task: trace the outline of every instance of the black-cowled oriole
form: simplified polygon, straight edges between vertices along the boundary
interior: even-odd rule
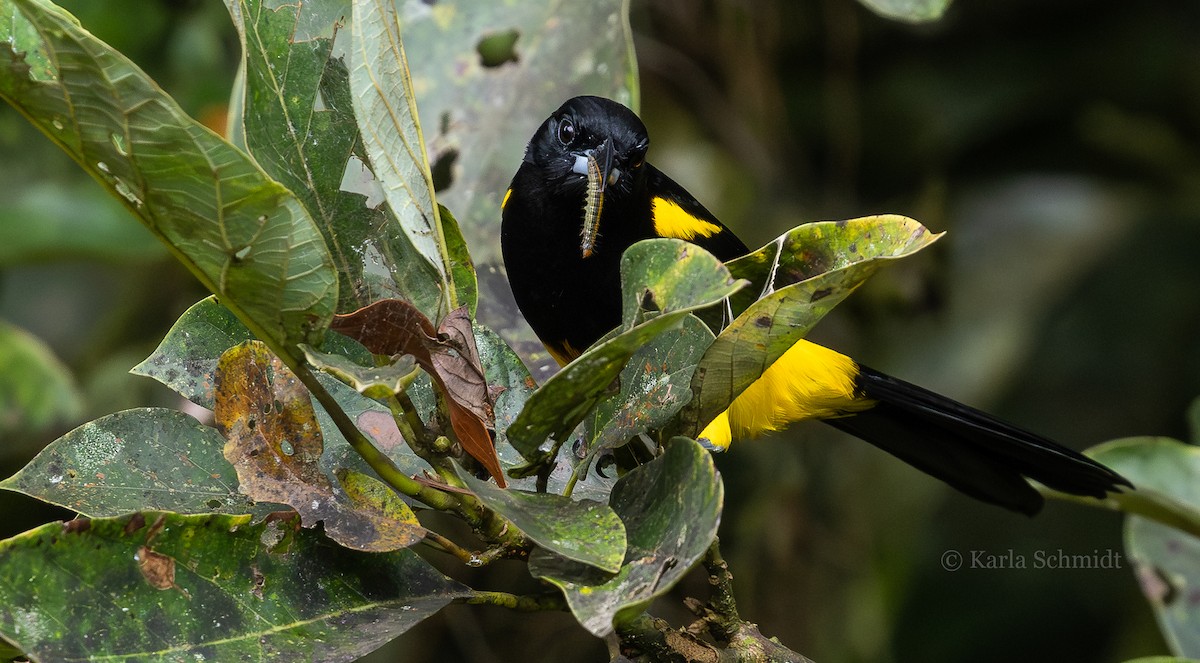
[[[515,300],[538,337],[561,365],[570,361],[621,322],[620,260],[624,250],[639,240],[658,237],[680,238],[697,244],[724,261],[747,254],[747,246],[682,187],[644,160],[650,142],[644,125],[632,111],[613,101],[597,97],[577,97],[566,102],[541,125],[527,146],[524,159],[503,198],[502,245],[506,269]],[[791,348],[701,433],[701,440],[723,450],[735,438],[747,438],[803,419],[818,419],[865,440],[980,500],[1032,515],[1044,502],[1026,477],[1063,492],[1100,498],[1129,482],[1111,470],[1071,450],[930,391],[874,371],[833,350],[802,340]]]

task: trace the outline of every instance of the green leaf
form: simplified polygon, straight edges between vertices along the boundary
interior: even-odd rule
[[[723,484],[713,465],[711,455],[697,443],[689,439],[675,438],[667,446],[663,455],[625,475],[614,488],[610,503],[625,524],[628,542],[624,565],[615,576],[601,578],[596,570],[538,550],[530,555],[530,574],[549,581],[562,589],[572,612],[585,628],[600,638],[613,633],[613,622],[639,614],[653,599],[666,593],[704,553],[716,536],[723,502]]]
[[[1180,656],[1200,657],[1200,629],[1196,628],[1200,612],[1193,599],[1200,590],[1200,539],[1159,523],[1132,515],[1126,525],[1126,550],[1143,593],[1153,609],[1160,628],[1172,651]]]
[[[1200,618],[1200,608],[1192,598],[1200,591],[1200,448],[1167,438],[1143,437],[1114,440],[1088,451],[1089,455],[1125,476],[1137,487],[1135,491],[1109,496],[1124,510],[1132,512],[1126,523],[1126,550],[1144,594],[1150,603],[1173,652],[1181,656],[1200,657],[1200,631],[1195,627]],[[1143,513],[1156,519],[1152,520],[1132,513]]]
[[[940,18],[949,7],[951,0],[860,0],[862,4],[883,17],[910,23],[920,23],[934,21]]]
[[[691,382],[695,396],[682,413],[682,433],[695,435],[794,344],[805,336],[816,323],[886,262],[913,254],[942,236],[929,233],[920,223],[902,216],[884,215],[846,221],[805,224],[789,231],[767,246],[730,263],[729,270],[736,277],[749,279],[753,285],[732,298],[733,310],[741,313],[717,336],[698,366]],[[746,292],[764,293],[751,304]]]
[[[497,391],[493,408],[497,450],[508,445],[508,429],[518,415],[537,385],[521,360],[502,338],[489,328],[479,324],[473,324],[473,331],[480,361],[484,369],[486,381],[490,389]]]
[[[1141,515],[1200,538],[1200,459],[1200,448],[1168,438],[1154,437],[1136,437],[1110,441],[1088,450],[1087,455],[1111,468],[1129,480],[1137,489],[1107,495],[1105,500],[1126,513]]]
[[[690,386],[694,371],[715,336],[696,316],[685,316],[679,333],[662,334],[636,352],[626,365],[619,376],[620,392],[597,403],[589,418],[592,435],[587,451],[589,458],[601,450],[619,446],[640,433],[664,428],[692,397]]]
[[[82,29],[70,15],[43,0],[2,0],[0,15],[14,15],[13,26],[26,20],[37,32],[14,28],[0,39],[0,94],[64,150],[170,247],[178,258],[251,327],[276,343],[317,342],[329,323],[337,296],[336,274],[323,239],[302,205],[289,191],[267,177],[254,160],[190,118],[133,63]],[[51,71],[41,71],[26,64],[44,58],[54,62]]]
[[[454,598],[470,591],[439,573],[412,551],[367,554],[338,547],[319,533],[298,528],[291,518],[253,525],[249,516],[188,516],[151,512],[123,517],[52,523],[0,542],[0,633],[39,660],[351,660],[369,652],[424,620]]]
[[[381,185],[390,210],[418,254],[432,265],[440,287],[445,294],[441,309],[431,318],[438,319],[446,312],[459,306],[450,275],[451,267],[435,200],[431,170],[417,114],[416,99],[400,34],[400,23],[393,3],[385,0],[353,0],[352,44],[349,56],[351,99],[374,174]]]
[[[448,255],[450,261],[451,275],[460,305],[467,306],[471,319],[475,318],[478,302],[478,283],[473,261],[468,250],[467,244],[456,219],[448,209],[439,204],[439,214]]]
[[[511,296],[503,268],[497,225],[501,215],[500,202],[522,158],[527,141],[542,121],[560,104],[575,95],[590,94],[613,98],[637,110],[638,104],[637,67],[629,21],[629,0],[601,0],[567,3],[556,0],[517,2],[465,2],[461,0],[440,0],[436,3],[416,2],[397,3],[418,105],[435,171],[447,174],[436,197],[454,212],[476,264],[482,300],[476,319],[505,336],[541,381],[558,368],[523,319]],[[486,67],[479,49],[515,35],[511,55],[498,66]]]
[[[363,145],[351,100],[349,71],[342,53],[334,53],[335,37],[347,41],[351,35],[343,25],[350,15],[349,0],[318,0],[292,4],[264,3],[259,0],[226,0],[243,46],[244,89],[237,86],[234,93],[244,100],[238,117],[249,150],[269,174],[297,194],[315,221],[330,248],[339,277],[339,312],[352,311],[382,298],[405,298],[430,315],[437,315],[441,293],[432,264],[422,258],[396,220],[390,216]]]
[[[404,356],[392,363],[382,366],[362,366],[339,354],[325,353],[303,344],[301,347],[309,364],[335,377],[341,382],[351,387],[368,398],[377,399],[389,398],[405,390],[416,376],[418,371],[415,360],[410,356]]]
[[[626,553],[626,530],[616,512],[607,505],[589,500],[576,501],[561,495],[501,489],[487,482],[477,479],[468,472],[460,470],[458,474],[470,489],[484,504],[509,520],[540,547],[557,555],[614,574],[620,569]]]
[[[57,423],[79,418],[83,405],[79,390],[69,370],[42,341],[21,329],[0,319],[0,401],[4,406],[0,411],[0,436],[20,430],[38,431]]]
[[[619,376],[629,358],[664,331],[678,327],[689,312],[715,304],[738,290],[744,283],[733,279],[721,261],[699,247],[677,239],[656,239],[641,241],[627,249],[622,258],[623,297],[625,302],[625,329],[618,334],[601,341],[565,367],[532,395],[508,432],[510,442],[527,458],[538,459],[537,447],[548,437],[554,435],[560,440],[580,423],[596,404],[608,395],[612,384]],[[649,307],[649,311],[638,311],[630,302]],[[632,326],[640,318],[646,320]]]
[[[134,374],[151,378],[172,389],[195,404],[211,409],[214,402],[214,375],[219,357],[229,348],[254,338],[253,333],[230,311],[210,296],[189,307],[174,324],[157,348],[143,361],[129,371]]]
[[[94,517],[114,516],[144,509],[162,510],[188,514],[208,513],[251,514],[260,518],[285,506],[254,502],[239,492],[236,473],[221,453],[225,440],[217,431],[178,411],[158,408],[144,408],[114,413],[78,427],[50,444],[19,472],[0,483],[0,488],[16,491]]]

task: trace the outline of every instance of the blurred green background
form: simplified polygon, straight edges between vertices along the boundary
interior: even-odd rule
[[[1187,436],[1184,411],[1200,390],[1200,33],[1200,9],[1190,2],[959,0],[939,23],[915,27],[878,18],[852,0],[640,0],[632,14],[642,82],[642,112],[654,140],[650,159],[690,189],[753,246],[801,222],[890,212],[906,214],[950,235],[934,249],[883,272],[818,328],[814,337],[871,365],[969,402],[1080,449],[1123,435]],[[1119,516],[1057,503],[1032,520],[973,502],[873,448],[816,425],[804,425],[718,457],[728,496],[721,534],[743,615],[794,649],[820,661],[1115,661],[1167,651],[1127,564],[1116,570],[942,569],[944,552],[1024,555],[1123,551]],[[9,106],[0,108],[0,319],[41,339],[66,367],[75,395],[61,387],[58,410],[15,415],[16,393],[0,391],[0,473],[12,474],[49,441],[78,424],[119,409],[147,405],[180,406],[176,395],[124,372],[147,355],[181,312],[205,293],[139,225]],[[225,7],[215,0],[77,0],[64,3],[88,28],[138,62],[194,116],[219,127],[238,55]],[[604,648],[564,615],[528,616],[453,605],[371,658],[412,661],[605,660]],[[15,495],[0,494],[4,537],[68,514]],[[678,596],[706,594],[704,577],[695,575],[655,611],[683,625]],[[520,588],[520,565],[500,566],[483,579],[497,588]]]

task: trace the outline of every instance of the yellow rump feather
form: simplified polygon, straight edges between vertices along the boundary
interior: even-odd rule
[[[719,415],[702,431],[700,438],[714,447],[725,450],[735,438],[751,438],[783,428],[792,423],[808,419],[825,419],[843,416],[868,409],[874,405],[874,401],[856,395],[854,382],[859,368],[851,358],[819,345],[801,339],[763,373],[761,377],[738,396],[727,410]]]

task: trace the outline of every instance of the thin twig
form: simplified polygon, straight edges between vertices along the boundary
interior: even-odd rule
[[[484,591],[476,591],[470,596],[454,600],[455,602],[473,605],[490,605],[507,608],[523,612],[561,611],[566,609],[565,601],[561,594],[527,595],[516,595],[504,592]]]

